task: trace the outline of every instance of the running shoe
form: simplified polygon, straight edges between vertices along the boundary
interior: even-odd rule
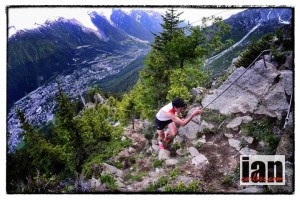
[[[166,143],[170,143],[171,139],[170,137],[166,137],[165,139]]]

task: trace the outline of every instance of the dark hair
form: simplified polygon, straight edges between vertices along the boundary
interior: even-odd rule
[[[172,102],[173,107],[179,108],[180,107],[186,107],[187,106],[183,99],[178,97],[176,98],[174,98]]]

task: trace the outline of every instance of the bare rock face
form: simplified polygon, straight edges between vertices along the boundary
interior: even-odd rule
[[[288,107],[288,102],[285,95],[291,95],[293,90],[293,76],[292,71],[286,70],[282,71],[278,71],[271,63],[267,62],[264,64],[263,60],[258,60],[249,70],[245,72],[245,68],[241,67],[235,70],[229,77],[212,95],[208,95],[203,99],[202,104],[204,106],[208,105],[213,100],[225,90],[226,90],[218,99],[208,106],[208,108],[219,111],[224,114],[243,113],[250,113],[266,115],[280,119]],[[226,89],[239,77],[240,77],[227,91]]]
[[[290,128],[288,128],[282,136],[279,143],[277,148],[276,149],[276,155],[285,155],[285,160],[288,161],[293,161],[294,155],[294,147],[293,142],[294,144],[293,134],[293,130]]]
[[[284,89],[282,85],[278,84],[277,83],[265,97],[262,101],[262,102],[257,111],[255,111],[255,114],[260,114],[267,115],[271,117],[276,117],[280,120],[282,117],[282,113],[287,110],[289,105],[286,98]]]

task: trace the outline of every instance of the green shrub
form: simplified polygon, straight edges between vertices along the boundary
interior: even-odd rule
[[[187,186],[182,182],[179,183],[179,184],[172,186],[167,185],[164,189],[165,192],[179,193],[183,192],[188,193],[192,193],[199,192],[200,181],[196,181],[198,180],[192,182]]]
[[[132,181],[138,181],[138,182],[143,180],[143,176],[144,177],[148,174],[146,172],[142,172],[136,175],[131,178]]]
[[[157,189],[162,187],[168,184],[169,181],[168,180],[166,176],[161,176],[163,177],[160,177],[156,183],[151,183],[146,189],[147,192],[155,192]]]
[[[179,176],[180,172],[181,171],[177,168],[173,169],[172,172],[171,170],[169,174],[171,179],[173,180],[177,178]]]
[[[272,152],[277,146],[279,142],[279,139],[275,137],[275,136],[272,131],[272,126],[273,126],[269,118],[262,118],[261,120],[246,124],[242,125],[242,131],[246,136],[250,136],[256,139],[257,140],[261,140],[267,143],[268,144],[267,151],[267,152],[272,153]]]
[[[252,42],[247,48],[247,49],[242,52],[240,56],[240,59],[235,63],[236,67],[240,67],[242,66],[246,68],[250,65],[263,50],[266,50],[271,48],[271,40],[273,39],[273,35],[271,34],[266,34],[260,40]]]
[[[204,120],[208,122],[212,122],[217,124],[221,124],[224,120],[228,119],[232,119],[234,117],[231,115],[225,115],[220,113],[220,112],[213,110],[205,110],[205,112],[203,112],[201,116]]]
[[[142,134],[143,132],[144,137],[149,141],[153,139],[156,134],[156,131],[153,126],[148,128],[143,129]]]
[[[101,182],[106,184],[108,188],[112,191],[116,191],[117,189],[116,181],[114,177],[113,176],[109,174],[104,174],[106,175],[102,175],[100,178],[100,180]]]
[[[173,144],[173,148],[176,150],[177,150],[184,147],[184,143],[182,142],[178,143],[180,142],[175,142],[177,143]]]
[[[159,160],[155,159],[153,162],[153,166],[154,168],[161,167],[163,163],[163,160]]]
[[[232,174],[230,173],[229,173],[223,177],[222,184],[227,185],[232,185],[233,183],[233,178],[234,178]]]

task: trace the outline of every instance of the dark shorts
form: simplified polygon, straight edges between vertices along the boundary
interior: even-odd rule
[[[166,126],[174,121],[171,120],[163,121],[158,120],[155,116],[155,126],[157,130],[163,130],[165,127]]]

